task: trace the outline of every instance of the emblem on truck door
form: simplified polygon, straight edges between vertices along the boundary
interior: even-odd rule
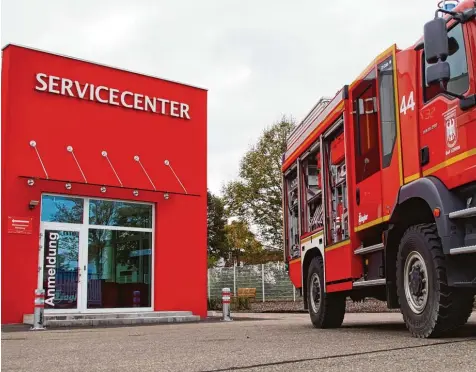
[[[443,114],[444,119],[445,123],[446,137],[446,144],[447,148],[446,155],[451,153],[460,149],[460,146],[456,146],[458,142],[458,129],[456,123],[456,107],[449,110]]]

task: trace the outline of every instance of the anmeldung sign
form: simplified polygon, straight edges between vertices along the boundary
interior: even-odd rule
[[[58,231],[45,230],[44,261],[44,267],[43,265],[44,275],[45,303],[51,307],[55,307],[56,284],[57,262],[59,235]]]
[[[37,72],[36,77],[37,84],[35,90],[66,96],[75,97],[81,99],[138,110],[185,119],[190,119],[189,109],[189,105],[184,103],[162,98],[152,97],[146,95],[128,91],[124,91],[100,85],[98,86],[88,83],[81,83],[78,81]]]

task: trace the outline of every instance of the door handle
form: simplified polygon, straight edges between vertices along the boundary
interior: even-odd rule
[[[360,205],[360,189],[358,188],[356,188],[356,201],[357,205]]]

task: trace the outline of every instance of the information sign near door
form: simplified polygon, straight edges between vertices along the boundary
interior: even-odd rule
[[[16,217],[8,216],[8,233],[11,234],[32,234],[32,218],[30,217]]]

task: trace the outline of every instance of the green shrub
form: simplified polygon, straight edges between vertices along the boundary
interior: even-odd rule
[[[231,302],[231,311],[238,311],[251,310],[251,306],[250,299],[241,297],[237,298],[238,297],[232,297]],[[209,298],[208,301],[208,310],[213,311],[222,311],[222,299],[220,298]]]
[[[240,311],[246,310],[250,310],[251,309],[250,302],[249,298],[237,297],[239,298],[234,297],[231,302],[231,310]]]
[[[222,302],[220,298],[209,298],[208,301],[208,310],[213,311],[221,311],[222,309]]]

